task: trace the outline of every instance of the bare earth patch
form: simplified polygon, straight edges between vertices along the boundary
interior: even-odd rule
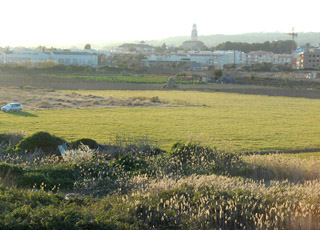
[[[142,106],[146,107],[153,106],[178,106],[176,105],[170,104],[163,102],[157,97],[148,98],[144,97],[120,98],[116,98],[111,96],[107,97],[103,97],[91,95],[82,95],[75,93],[70,94],[66,94],[61,92],[56,92],[53,90],[43,89],[39,89],[32,87],[24,87],[23,89],[19,88],[0,88],[0,106],[3,106],[8,103],[14,102],[18,102],[22,104],[24,110],[33,110],[56,109],[92,108],[107,107],[130,106]]]

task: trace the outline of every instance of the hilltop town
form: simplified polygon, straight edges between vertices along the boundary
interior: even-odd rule
[[[320,66],[320,49],[312,44],[296,45],[297,32],[285,33],[287,39],[258,42],[225,41],[212,47],[198,36],[198,27],[194,24],[191,31],[191,36],[177,46],[164,43],[157,46],[147,41],[125,42],[110,49],[99,50],[92,44],[88,43],[79,48],[65,49],[41,46],[35,48],[7,47],[0,50],[0,229],[119,229],[123,230],[158,229],[228,229],[232,230],[249,229],[320,229],[320,116],[320,80],[318,71]]]
[[[194,24],[192,28],[190,40],[185,41],[179,46],[168,46],[164,43],[160,46],[154,46],[142,41],[135,43],[126,43],[113,48],[109,50],[102,50],[92,49],[90,44],[86,44],[84,49],[66,49],[48,48],[41,45],[35,49],[18,47],[14,48],[0,48],[0,62],[2,66],[30,66],[28,67],[61,65],[70,66],[88,66],[93,68],[102,67],[121,68],[133,73],[175,74],[185,71],[205,71],[215,69],[237,69],[243,71],[281,71],[304,70],[318,70],[320,66],[320,49],[317,47],[312,47],[308,44],[298,47],[295,42],[289,39],[285,41],[274,41],[254,44],[225,42],[215,47],[207,47],[205,43],[199,40],[198,35],[197,26]]]

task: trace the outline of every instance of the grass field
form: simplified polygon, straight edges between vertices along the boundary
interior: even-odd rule
[[[158,96],[161,100],[184,105],[177,107],[129,107],[86,109],[54,110],[38,111],[26,111],[22,114],[14,113],[0,113],[0,133],[12,130],[23,130],[31,134],[37,131],[46,131],[70,140],[86,137],[94,139],[101,143],[110,143],[118,136],[126,136],[134,138],[143,137],[159,142],[160,147],[167,149],[177,141],[194,141],[224,149],[244,152],[249,151],[274,151],[311,149],[320,147],[320,116],[320,100],[297,98],[259,96],[219,93],[172,91],[78,91],[76,93],[118,97],[122,98],[140,96],[149,97]]]
[[[242,156],[236,153],[243,151],[305,150],[319,147],[320,100],[311,99],[181,91],[77,91],[77,93],[123,98],[136,97],[159,97],[161,101],[180,105],[175,107],[122,107],[23,111],[19,113],[0,113],[0,133],[8,134],[10,138],[3,136],[0,148],[0,229],[238,229],[320,229],[320,152],[310,152],[291,154],[271,154],[267,155],[251,154]],[[149,140],[158,141],[167,151],[136,146],[129,150],[112,155],[105,149],[98,152],[85,146],[67,151],[62,158],[46,158],[50,150],[35,149],[45,143],[57,142],[56,138],[44,133],[31,137],[24,138],[18,131],[24,130],[30,134],[42,130],[70,140],[86,137],[105,143],[115,140],[116,136],[136,138],[146,136]],[[209,146],[217,146],[218,150],[191,144],[178,144],[169,151],[170,146],[177,141],[187,142],[193,140]]]
[[[113,83],[137,83],[158,84],[165,84],[168,80],[169,77],[144,77],[143,75],[139,76],[132,76],[112,75],[90,75],[70,74],[51,74],[47,76],[51,76],[49,77],[66,78],[79,79],[88,80],[96,80]],[[184,80],[183,78],[177,77],[174,82],[181,84],[190,83],[195,83],[191,80]]]

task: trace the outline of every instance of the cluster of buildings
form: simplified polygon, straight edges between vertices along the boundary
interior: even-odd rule
[[[25,65],[29,65],[27,64],[33,65],[51,63],[66,65],[75,65],[97,67],[98,65],[98,55],[92,53],[81,51],[65,51],[61,50],[55,51],[40,51],[23,49],[21,50],[6,50],[2,52],[0,58],[0,62],[4,65],[14,65],[18,64]]]
[[[292,61],[292,54],[276,54],[269,52],[261,51],[257,51],[246,53],[239,51],[231,50],[233,51],[188,51],[184,53],[179,54],[152,54],[146,55],[146,59],[142,61],[147,67],[158,64],[181,63],[191,63],[191,66],[195,66],[197,68],[205,68],[210,66],[214,66],[216,68],[223,68],[224,65],[232,64],[239,65],[245,65],[250,66],[257,63],[271,63],[275,65],[289,65]]]
[[[164,64],[177,64],[175,65],[189,64],[190,68],[194,70],[200,70],[206,68],[210,66],[214,66],[217,68],[222,68],[226,64],[245,64],[245,53],[238,51],[186,51],[188,52],[180,53],[157,54],[155,53],[146,55],[146,57],[143,61],[144,65],[147,67]]]
[[[193,70],[202,70],[212,66],[216,68],[223,68],[224,65],[233,64],[250,66],[257,63],[271,63],[275,65],[296,65],[297,69],[320,69],[320,49],[313,49],[299,53],[294,56],[290,54],[276,54],[264,51],[257,51],[246,53],[237,50],[215,51],[204,51],[205,46],[204,43],[198,40],[198,34],[196,25],[192,26],[191,39],[183,43],[178,51],[168,50],[165,47],[165,52],[157,52],[156,48],[143,42],[137,43],[129,43],[118,46],[116,50],[109,52],[86,50],[75,50],[71,51],[61,50],[27,50],[29,49],[11,50],[6,49],[0,52],[0,64],[6,65],[25,64],[29,64],[33,65],[49,63],[68,65],[73,65],[98,67],[99,63],[99,55],[103,54],[108,58],[112,58],[113,55],[119,55],[134,54],[138,53],[143,54],[142,65],[149,67],[162,65],[181,66],[186,66]]]
[[[288,65],[292,64],[292,54],[276,54],[264,51],[257,51],[246,53],[237,50],[213,51],[203,51],[205,47],[204,43],[198,40],[198,34],[196,25],[193,25],[191,35],[191,40],[186,41],[181,45],[182,51],[180,52],[173,52],[157,53],[153,46],[148,45],[143,42],[135,44],[126,44],[119,46],[116,52],[125,53],[135,51],[143,53],[146,57],[143,61],[144,66],[148,67],[160,65],[189,65],[190,69],[197,70],[205,69],[213,65],[216,68],[223,68],[224,65],[232,64],[239,65],[245,65],[250,66],[256,63],[271,63],[275,65]]]

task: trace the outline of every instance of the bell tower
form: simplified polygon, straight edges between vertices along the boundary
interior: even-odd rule
[[[197,28],[196,24],[193,24],[191,36],[191,40],[193,41],[197,41]]]

